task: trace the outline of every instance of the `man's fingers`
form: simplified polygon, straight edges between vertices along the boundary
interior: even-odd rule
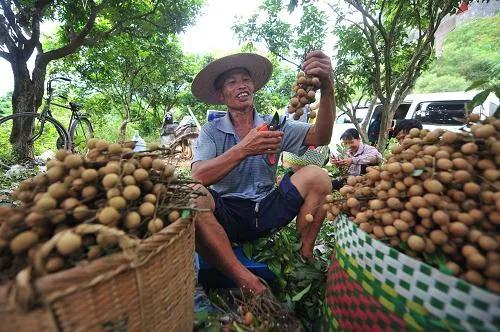
[[[273,138],[266,138],[264,141],[265,144],[270,144],[274,143],[276,144],[281,143],[282,139],[281,137],[277,137]]]
[[[282,141],[282,138],[280,137],[274,137],[272,138],[260,138],[256,140],[255,139],[255,143],[259,146],[276,145],[280,145]]]
[[[314,66],[324,65],[325,66],[331,67],[331,63],[329,59],[327,58],[318,58],[314,57],[316,58],[311,58],[307,60],[302,64],[302,68],[305,70],[306,69],[309,67]]]
[[[315,76],[321,78],[328,77],[329,73],[330,72],[323,70],[325,69],[317,68],[312,68],[314,69],[310,69],[307,71],[307,75]]]
[[[307,73],[309,70],[319,68],[324,70],[328,72],[330,70],[331,66],[328,65],[330,64],[320,62],[318,61],[314,61],[304,66],[304,71]]]
[[[308,59],[302,64],[302,68],[305,70],[309,67],[319,65],[323,65],[328,67],[332,67],[330,59],[327,57],[321,58],[315,57],[313,57]]]
[[[285,134],[281,131],[265,131],[261,132],[258,132],[258,133],[261,137],[268,138],[282,137]]]
[[[328,57],[322,52],[324,51],[318,50],[314,50],[310,52],[306,55],[306,60],[307,60],[313,57],[318,57],[323,58]]]

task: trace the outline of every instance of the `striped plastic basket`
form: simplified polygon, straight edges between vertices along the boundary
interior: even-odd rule
[[[404,254],[372,238],[360,229],[345,216],[339,216],[335,223],[336,246],[327,278],[327,313],[332,329],[350,331],[422,330],[439,331],[500,331],[500,296],[477,287],[457,278],[447,275],[428,265]]]

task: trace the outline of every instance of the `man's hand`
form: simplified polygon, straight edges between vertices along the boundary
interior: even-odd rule
[[[258,128],[253,128],[244,138],[237,146],[243,152],[245,156],[249,156],[267,154],[275,154],[279,152],[281,147],[281,143],[283,135],[283,131],[259,131]]]
[[[347,167],[351,166],[352,162],[353,162],[352,158],[346,158],[348,159],[343,159],[338,161],[339,164],[343,166],[349,166]]]
[[[312,51],[306,55],[306,59],[303,65],[303,69],[306,74],[315,76],[319,78],[321,82],[321,88],[331,87],[333,83],[331,76],[332,72],[332,66],[330,58],[321,51],[317,50],[316,51]]]

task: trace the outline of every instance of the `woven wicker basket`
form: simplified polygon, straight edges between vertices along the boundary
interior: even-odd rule
[[[194,271],[194,227],[192,219],[180,219],[144,241],[127,240],[128,248],[120,242],[124,252],[103,257],[88,264],[38,278],[31,289],[36,292],[35,298],[42,303],[37,309],[27,312],[20,311],[13,303],[26,296],[19,275],[14,288],[14,283],[0,287],[0,331],[189,331],[193,328],[193,297],[195,280]],[[108,228],[98,225],[92,225],[93,229],[86,228],[83,233],[98,232]],[[90,225],[80,225],[73,230],[82,234],[82,226]]]

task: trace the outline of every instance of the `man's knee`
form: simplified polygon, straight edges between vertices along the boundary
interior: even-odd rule
[[[189,185],[197,194],[198,195],[194,200],[195,207],[201,209],[209,209],[212,211],[216,210],[215,209],[215,203],[212,195],[208,189],[202,185],[198,183]]]
[[[293,175],[291,179],[292,181],[299,191],[302,189],[314,190],[316,192],[326,193],[330,193],[332,189],[331,179],[330,178],[325,170],[317,166],[313,165],[309,165],[302,168]]]

